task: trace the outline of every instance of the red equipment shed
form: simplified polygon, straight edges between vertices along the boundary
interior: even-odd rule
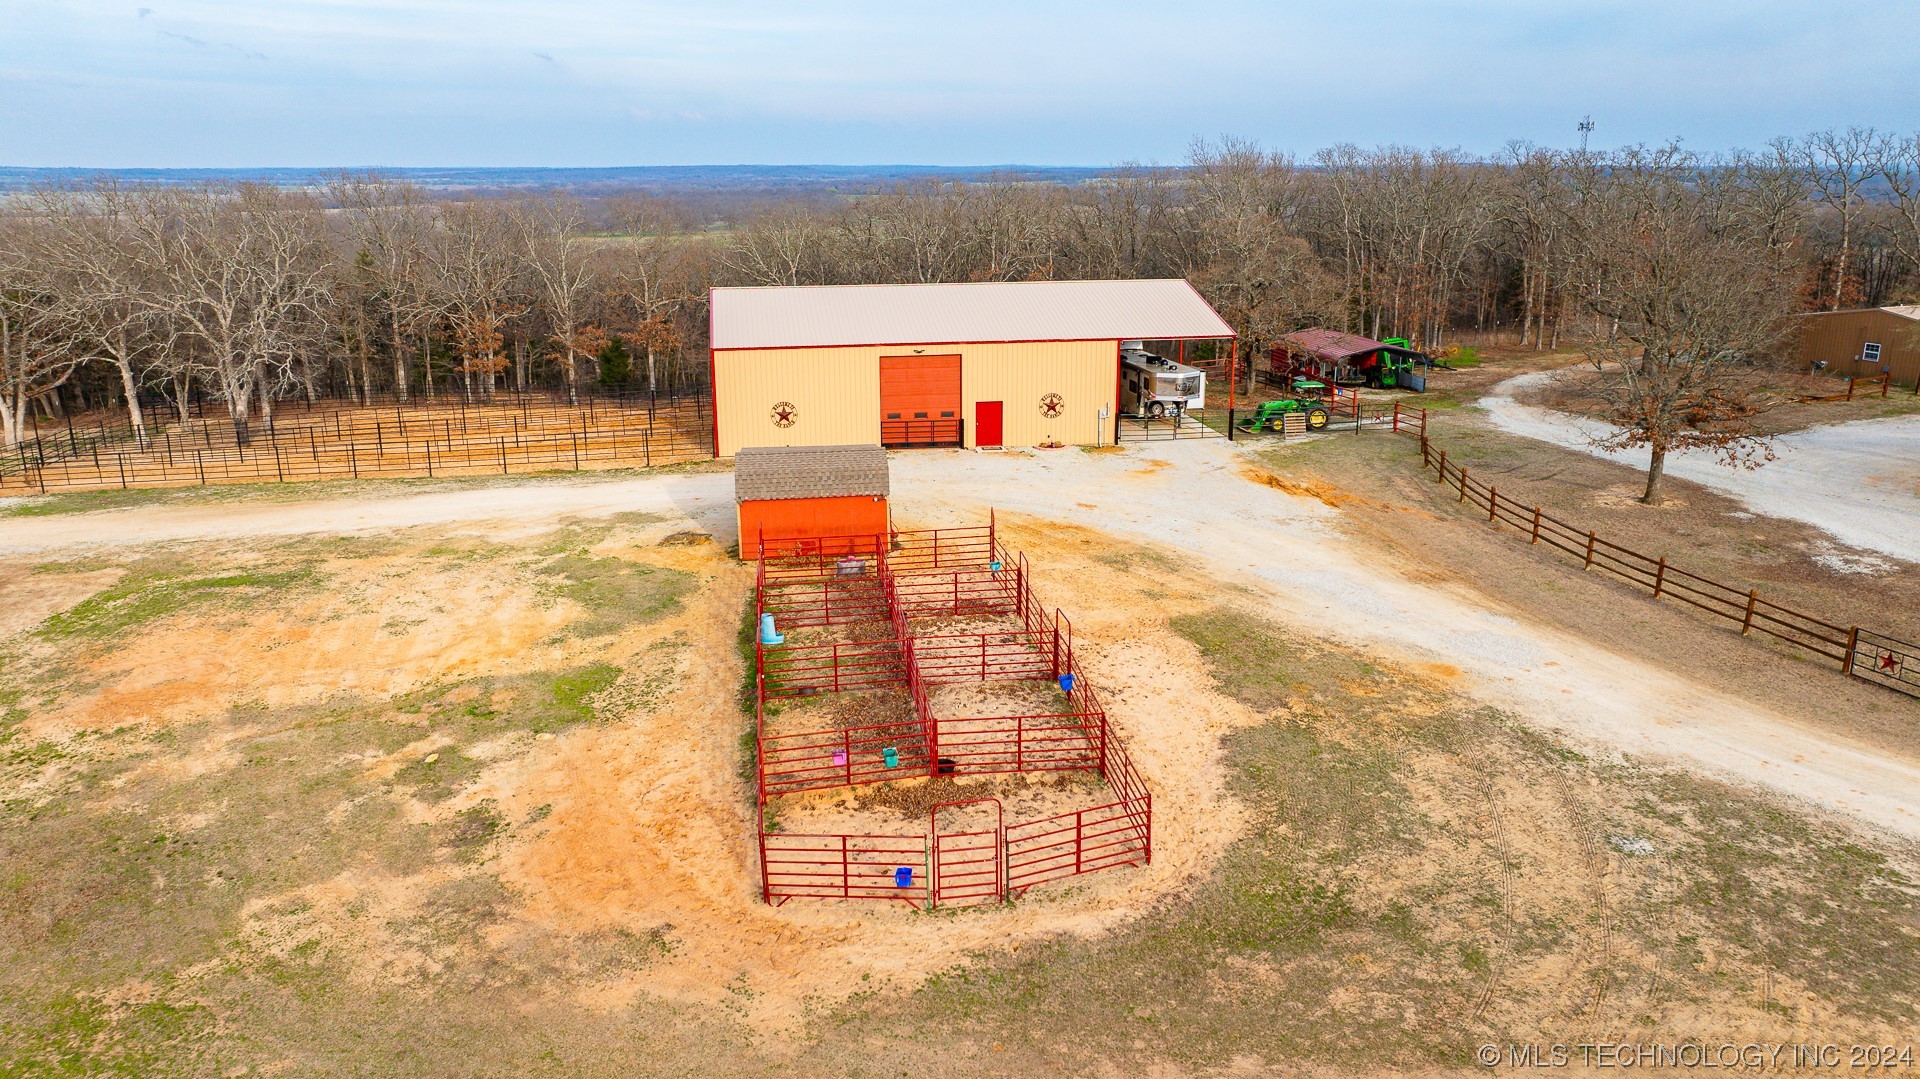
[[[765,552],[792,553],[801,549],[832,554],[833,539],[867,539],[890,531],[888,503],[889,475],[885,451],[879,445],[839,445],[829,446],[751,447],[740,449],[734,457],[741,559],[753,560]]]

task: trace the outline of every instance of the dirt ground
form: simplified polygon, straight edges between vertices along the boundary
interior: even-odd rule
[[[1276,451],[1212,443],[1095,454],[898,456],[895,511],[903,526],[972,523],[994,503],[1010,543],[1030,556],[1040,596],[1073,618],[1076,651],[1154,794],[1154,864],[1050,885],[1009,906],[920,913],[897,904],[758,903],[741,639],[751,572],[728,557],[727,476],[700,473],[268,504],[166,504],[0,520],[0,864],[0,1074],[677,1074],[936,1075],[1474,1072],[1473,1047],[1488,1040],[1888,1041],[1911,1037],[1920,997],[1916,707],[1651,605],[1622,612],[1604,587],[1434,503],[1394,450],[1330,439]],[[779,800],[787,821],[858,818],[898,829],[956,791],[992,791],[1032,813],[1100,796],[1077,778],[921,782]],[[1838,598],[1859,584],[1785,546],[1779,575]]]

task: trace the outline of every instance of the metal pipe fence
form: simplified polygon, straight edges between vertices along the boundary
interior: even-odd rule
[[[235,482],[286,482],[334,478],[469,476],[616,467],[649,467],[710,457],[710,437],[691,413],[521,403],[516,405],[447,406],[435,414],[357,410],[307,414],[298,421],[256,426],[244,443],[229,424],[211,422],[155,427],[138,438],[118,442],[73,436],[29,441],[0,455],[0,493],[46,493],[57,490],[180,486]]]
[[[1043,881],[1151,859],[1151,795],[1074,658],[1071,624],[1059,610],[1048,612],[1035,597],[1026,560],[1001,546],[992,520],[986,528],[896,532],[883,537],[829,537],[784,549],[763,545],[755,576],[755,618],[770,612],[782,631],[866,621],[892,630],[887,640],[770,646],[755,636],[757,786],[760,803],[779,795],[919,776],[1079,770],[1100,775],[1118,800],[1036,822],[997,825],[993,831],[942,831],[936,809],[923,836],[784,836],[761,829],[763,897],[775,905],[791,898],[896,899],[930,904],[1008,899]],[[768,707],[818,695],[847,692],[903,693],[912,718],[840,729],[771,731]],[[966,683],[1058,687],[1066,708],[1037,714],[1010,704],[1005,715],[945,715],[929,702],[932,688]],[[909,617],[995,617],[1011,623],[1002,629],[963,633],[915,634]],[[847,593],[849,558],[860,560],[861,592]],[[885,855],[895,857],[891,879],[883,872]]]

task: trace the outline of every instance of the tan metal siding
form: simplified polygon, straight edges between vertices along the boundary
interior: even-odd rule
[[[959,350],[963,358],[962,392],[967,423],[966,446],[975,446],[975,404],[983,400],[1004,402],[1003,446],[1024,448],[1053,440],[1070,445],[1099,445],[1111,440],[1111,417],[1118,361],[1118,341],[1107,341],[965,346]],[[1060,416],[1051,419],[1043,415],[1043,399],[1051,393],[1060,396]],[[1097,415],[1103,407],[1109,410],[1109,419],[1103,422]]]
[[[715,406],[719,456],[730,457],[745,446],[876,444],[880,441],[878,350],[871,348],[717,351],[714,356]],[[774,421],[774,408],[783,403],[792,405],[792,425],[782,428]]]
[[[1876,309],[1811,314],[1800,318],[1794,354],[1801,364],[1810,365],[1816,361],[1827,361],[1828,372],[1838,375],[1877,375],[1882,365],[1889,368],[1895,381],[1910,384],[1920,379],[1920,322]],[[1881,344],[1880,362],[1872,365],[1857,362],[1867,341]]]
[[[729,457],[745,446],[824,445],[879,442],[880,438],[879,357],[901,354],[901,347],[858,347],[803,349],[719,350],[713,355],[719,456]],[[1068,444],[1103,444],[1111,439],[1118,344],[1117,340],[999,344],[935,343],[910,346],[928,355],[957,354],[962,357],[961,387],[966,446],[974,446],[974,402],[999,399],[1005,404],[1003,444],[1012,448],[1052,441]],[[782,429],[773,421],[774,406],[784,402],[792,405],[793,424]],[[1051,393],[1060,396],[1059,416],[1045,417],[1043,400]],[[1108,421],[1097,418],[1101,409],[1109,410]]]

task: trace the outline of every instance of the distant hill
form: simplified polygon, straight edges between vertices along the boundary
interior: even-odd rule
[[[861,165],[718,165],[587,168],[436,167],[428,168],[346,168],[350,172],[373,172],[410,180],[435,191],[456,192],[563,190],[592,195],[650,191],[665,193],[849,192],[871,190],[919,180],[974,181],[997,177],[1076,184],[1114,173],[1112,168],[1009,165],[967,166]],[[0,168],[0,192],[17,191],[36,185],[107,176],[136,183],[185,184],[208,181],[259,181],[287,187],[305,187],[323,183],[342,172],[342,168],[172,169]]]

